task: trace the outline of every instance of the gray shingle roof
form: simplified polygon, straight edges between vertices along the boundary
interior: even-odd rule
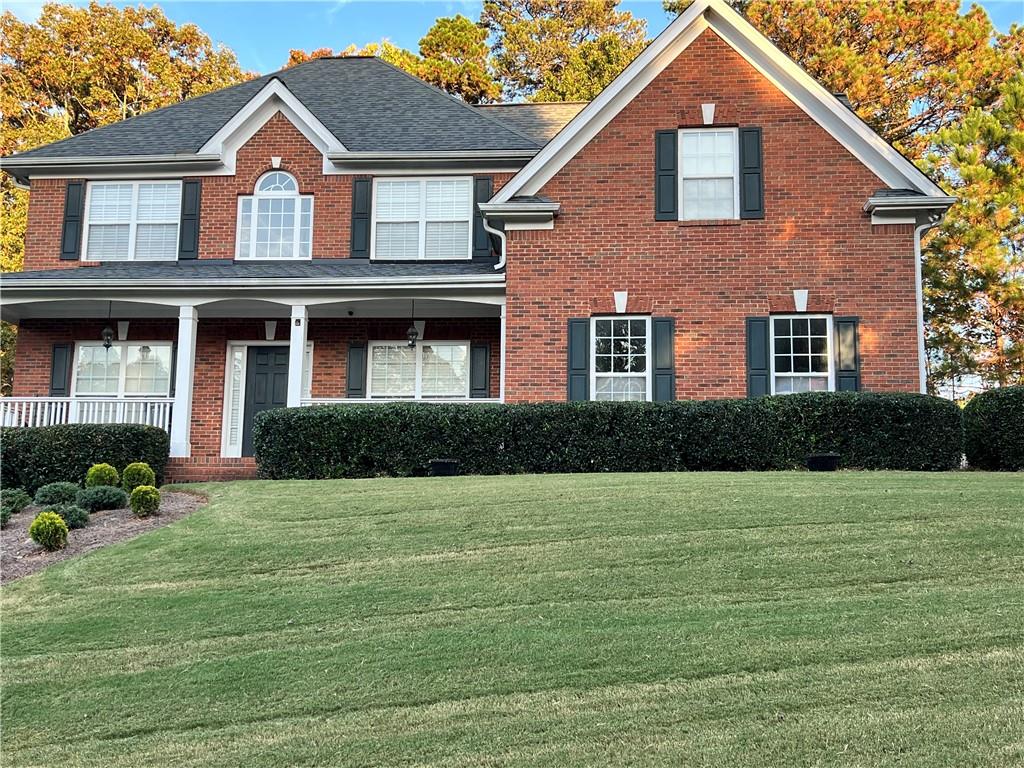
[[[479,105],[477,109],[498,119],[542,144],[547,143],[573,118],[586,106],[589,102],[569,102],[553,103],[520,103]]]
[[[454,263],[384,263],[358,259],[317,259],[299,262],[278,261],[258,262],[233,261],[229,259],[202,259],[176,262],[109,262],[94,266],[3,274],[0,281],[4,286],[15,287],[22,282],[44,279],[58,284],[63,281],[84,279],[101,283],[112,281],[180,280],[192,283],[212,280],[291,279],[311,280],[349,278],[377,278],[400,281],[404,278],[429,277],[500,277],[502,273],[496,271],[491,263],[470,261]]]
[[[17,155],[22,158],[105,157],[194,153],[273,78],[279,79],[350,151],[375,152],[538,149],[538,143],[512,126],[472,107],[381,60],[370,57],[341,57],[318,59],[91,131]]]

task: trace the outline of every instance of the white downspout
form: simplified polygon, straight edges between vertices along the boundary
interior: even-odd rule
[[[498,262],[493,266],[496,271],[504,268],[506,263],[506,236],[504,232],[490,226],[484,214],[481,219],[483,227],[485,231],[498,237],[501,245],[500,253]]]
[[[922,234],[937,225],[939,217],[930,213],[928,222],[917,226],[914,233],[915,275],[915,283],[917,310],[917,323],[919,370],[919,391],[923,394],[927,393],[927,376],[925,342],[925,331],[923,305],[923,271],[921,241]]]

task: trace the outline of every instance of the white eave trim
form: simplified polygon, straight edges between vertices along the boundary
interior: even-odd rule
[[[913,188],[929,196],[943,196],[943,191],[912,163],[889,145],[832,94],[775,46],[723,0],[697,0],[674,21],[607,87],[586,107],[515,176],[491,200],[495,203],[507,202],[516,195],[534,195],[617,115],[629,103],[707,29],[711,29],[892,189]]]
[[[431,172],[438,173],[519,171],[540,149],[508,150],[478,150],[422,152],[341,152],[328,153],[327,158],[336,172],[383,174]]]
[[[505,223],[506,229],[524,229],[535,228],[528,226],[515,226],[532,224],[549,225],[560,210],[560,204],[556,202],[544,201],[512,201],[503,203],[481,203],[477,205],[486,220],[497,219]],[[549,228],[549,226],[541,226],[540,228]]]
[[[196,153],[194,154],[102,156],[52,157],[22,157],[15,155],[0,160],[0,168],[46,168],[67,166],[136,164],[215,163],[220,162],[220,154]]]
[[[943,195],[933,196],[925,196],[874,196],[869,198],[862,209],[866,212],[870,212],[886,210],[901,211],[940,210],[946,210],[957,202],[957,198]]]
[[[200,285],[194,281],[179,278],[151,279],[106,279],[101,282],[94,279],[49,279],[45,278],[21,279],[3,286],[5,296],[15,298],[18,291],[46,289],[55,291],[86,288],[132,292],[155,288],[162,289],[180,289],[191,292],[201,292],[209,289],[236,288],[272,289],[277,288],[319,290],[326,288],[397,289],[426,286],[435,287],[504,287],[505,280],[504,274],[486,275],[443,276],[439,275],[398,278],[363,277],[359,278],[236,278],[204,279]]]

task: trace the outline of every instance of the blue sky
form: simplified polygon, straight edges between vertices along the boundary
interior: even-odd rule
[[[415,0],[321,0],[317,2],[296,2],[237,0],[210,2],[172,0],[160,3],[170,18],[179,23],[194,22],[212,38],[234,50],[244,68],[263,73],[280,68],[286,62],[290,48],[312,49],[322,47],[343,48],[352,43],[360,45],[387,37],[397,45],[416,50],[419,40],[437,17],[461,13],[473,19],[478,19],[482,3],[460,0],[453,2],[419,2]],[[999,29],[1006,31],[1012,22],[1024,23],[1024,0],[984,0],[983,5]],[[669,20],[662,9],[661,0],[626,0],[621,6],[647,21],[651,37],[662,29]],[[23,19],[36,19],[42,3],[37,0],[0,0],[3,8],[11,10]]]

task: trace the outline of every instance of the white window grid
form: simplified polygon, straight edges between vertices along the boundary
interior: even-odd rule
[[[368,398],[377,399],[440,399],[469,398],[471,373],[470,368],[470,343],[466,341],[421,341],[414,347],[410,348],[407,341],[375,341],[368,343],[366,373],[366,393]],[[459,347],[465,349],[466,372],[464,389],[459,392],[424,394],[423,377],[423,351],[425,347],[437,348],[446,347]],[[377,393],[373,391],[373,370],[374,348],[395,348],[412,350],[414,357],[414,385],[411,393],[401,394]]]
[[[597,387],[598,380],[606,378],[635,379],[643,379],[645,396],[644,400],[651,401],[653,397],[653,387],[652,364],[653,356],[651,346],[651,317],[640,315],[609,315],[592,317],[590,323],[590,348],[589,352],[590,394],[591,399],[596,399]],[[645,338],[645,369],[643,373],[629,372],[597,372],[597,328],[600,321],[640,321],[644,322]]]
[[[678,138],[678,155],[679,173],[677,194],[679,215],[679,220],[698,220],[704,217],[689,216],[685,209],[684,185],[686,180],[719,180],[731,178],[733,183],[733,216],[725,218],[739,219],[740,205],[739,172],[739,149],[738,128],[712,128],[679,129]],[[697,170],[687,168],[684,162],[683,151],[683,141],[684,135],[689,134],[698,135],[716,133],[728,133],[732,135],[733,161],[732,177],[718,173],[701,173]]]
[[[832,316],[827,314],[774,314],[769,316],[769,343],[770,381],[771,393],[776,395],[776,384],[777,378],[813,378],[822,379],[827,382],[826,392],[835,390],[834,341]],[[776,371],[776,343],[775,322],[777,320],[825,320],[826,324],[825,339],[826,345],[827,373],[815,372]]]
[[[164,341],[129,341],[127,342],[112,342],[111,349],[118,349],[119,359],[119,369],[117,383],[117,391],[108,393],[82,393],[78,391],[78,371],[80,351],[84,348],[89,347],[104,349],[101,342],[76,342],[75,347],[72,371],[71,393],[73,397],[133,398],[165,397],[169,396],[171,384],[174,376],[172,343]],[[127,348],[147,346],[152,350],[163,349],[168,350],[169,365],[167,386],[162,391],[142,392],[126,392],[126,386],[128,359]]]
[[[400,224],[417,224],[417,255],[412,260],[459,260],[472,258],[473,223],[473,177],[438,177],[390,177],[374,178],[372,200],[370,246],[370,260],[378,258],[376,254],[377,227],[378,223]],[[394,182],[419,184],[419,212],[417,219],[405,218],[379,218],[377,202],[379,185]],[[466,215],[458,218],[444,217],[437,218],[428,216],[428,199],[427,190],[428,182],[445,181],[464,182],[468,187],[468,203],[465,208]],[[435,257],[427,256],[427,223],[466,224],[467,233],[464,252]]]
[[[253,195],[239,197],[237,208],[236,247],[235,258],[241,260],[311,260],[314,196],[298,194],[298,185],[293,176],[282,171],[271,171],[258,178]],[[276,206],[279,210],[267,210],[264,215],[283,215],[290,212],[284,210],[286,201],[293,202],[290,213],[293,219],[291,240],[281,242],[282,247],[290,241],[292,252],[290,256],[257,256],[259,231],[260,204],[266,201],[271,209]],[[267,180],[275,182],[268,189],[260,190]],[[249,221],[247,228],[243,221],[247,217]]]
[[[180,222],[181,182],[172,180],[130,181],[117,181],[89,182],[86,187],[86,198],[84,202],[84,218],[83,237],[81,247],[81,261],[161,261],[176,260],[180,241]],[[117,186],[131,186],[131,199],[130,212],[127,219],[109,220],[90,222],[90,212],[94,190],[104,187],[108,188]],[[173,217],[138,220],[140,187],[151,185],[174,185],[176,189],[177,206]],[[138,224],[147,225],[173,225],[175,229],[175,240],[172,254],[167,256],[138,258],[136,254]],[[99,254],[89,256],[89,240],[91,227],[112,226],[125,226],[129,227],[127,255],[123,256],[116,255],[112,256]]]

